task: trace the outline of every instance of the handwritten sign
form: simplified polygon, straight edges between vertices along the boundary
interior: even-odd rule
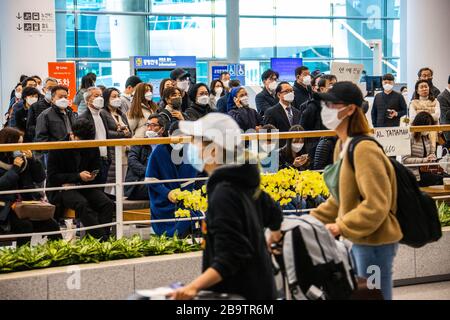
[[[331,65],[331,74],[336,75],[338,81],[350,81],[356,83],[357,85],[360,81],[361,76],[364,66],[363,64],[353,64],[349,63],[335,62],[333,61]]]
[[[58,84],[65,86],[69,89],[69,94],[68,99],[72,102],[75,97],[76,93],[76,67],[74,62],[48,62],[48,71],[49,77],[52,77],[58,80]],[[73,110],[76,111],[78,110]]]
[[[409,128],[405,127],[393,127],[389,128],[375,128],[375,138],[384,148],[385,153],[389,156],[403,156],[411,154],[411,148],[410,133]]]

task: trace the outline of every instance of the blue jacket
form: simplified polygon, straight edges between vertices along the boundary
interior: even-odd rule
[[[227,108],[227,104],[229,93],[226,93],[225,95],[220,98],[219,99],[216,104],[216,108],[219,112],[227,114],[228,112]]]
[[[184,164],[176,165],[172,162],[171,155],[172,148],[168,145],[158,145],[152,152],[148,162],[145,178],[155,178],[161,180],[189,178],[196,178],[197,172],[190,164]],[[168,199],[168,195],[170,191],[181,187],[181,183],[177,182],[176,183],[152,184],[148,184],[151,214],[151,219],[173,219],[175,210],[177,209],[175,204],[171,203]],[[176,231],[179,236],[185,234],[189,229],[191,225],[191,221],[182,221],[184,222],[166,223],[156,223],[152,224],[153,229],[158,236],[166,233],[167,236],[172,237]],[[193,190],[195,184],[191,184],[182,190]]]

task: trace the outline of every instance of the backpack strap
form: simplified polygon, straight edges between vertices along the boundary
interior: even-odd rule
[[[384,149],[381,145],[375,138],[366,135],[362,135],[360,136],[356,136],[352,138],[348,147],[347,152],[349,161],[351,166],[353,170],[355,169],[354,164],[354,152],[357,145],[362,141],[372,141],[378,145],[383,151],[384,153]]]

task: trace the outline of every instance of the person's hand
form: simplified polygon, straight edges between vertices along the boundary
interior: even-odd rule
[[[294,161],[293,165],[298,168],[299,167],[300,167],[306,164],[308,160],[308,155],[303,155],[301,156],[296,158]]]
[[[173,190],[169,192],[168,196],[168,200],[173,203],[177,203],[176,194],[175,190]]]
[[[95,179],[95,175],[93,175],[89,172],[88,171],[84,171],[79,174],[82,181],[85,182],[89,182],[94,180]]]
[[[434,154],[430,154],[426,159],[427,162],[435,162],[437,159],[436,155]]]
[[[398,113],[394,110],[391,110],[389,116],[390,119],[392,119],[396,117],[398,117]]]
[[[169,297],[175,300],[190,300],[194,299],[197,295],[198,294],[198,290],[193,286],[189,285],[178,289],[172,293],[167,297]]]
[[[26,158],[30,159],[34,156],[33,155],[31,150],[25,150],[21,151],[24,155]]]
[[[184,120],[184,118],[183,114],[179,111],[172,111],[171,113],[172,117],[173,117],[179,120]]]
[[[13,164],[15,164],[13,165],[19,168],[21,168],[24,162],[24,159],[21,157],[16,157],[14,160]]]
[[[334,237],[336,237],[340,235],[341,233],[341,231],[338,225],[339,224],[333,223],[335,224],[328,224],[325,226],[333,236]]]
[[[269,251],[275,254],[281,254],[280,250],[278,249],[274,249],[272,248],[272,244],[277,244],[281,241],[282,237],[282,234],[280,230],[276,231],[271,231],[266,240]]]
[[[259,132],[261,130],[262,126],[256,126],[255,128],[256,132]]]

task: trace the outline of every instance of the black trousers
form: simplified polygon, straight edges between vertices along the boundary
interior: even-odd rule
[[[131,186],[133,187],[132,191],[128,197],[126,198],[129,200],[149,200],[149,196],[148,189],[147,185],[137,185],[135,186]]]
[[[450,177],[450,175],[443,173],[445,174],[437,174],[426,172],[420,172],[420,176],[421,180],[420,179],[419,186],[421,187],[425,187],[437,185],[443,185],[443,179],[449,177]]]
[[[43,221],[33,221],[26,219],[19,219],[15,213],[11,210],[9,214],[9,221],[11,226],[11,230],[13,234],[27,233],[34,233],[58,231],[60,230],[59,225],[55,220],[51,219]],[[17,243],[18,246],[24,245],[31,241],[31,237],[25,237],[23,238],[18,238]],[[60,234],[48,236],[49,239],[54,240],[60,239],[62,238]]]
[[[86,189],[82,190],[72,190],[61,192],[61,200],[63,207],[75,210],[77,218],[79,219],[85,227],[93,226],[103,224],[111,223],[115,212],[115,204],[102,190],[96,189]],[[111,228],[109,227],[88,230],[87,233],[98,239],[107,240],[111,233]]]

